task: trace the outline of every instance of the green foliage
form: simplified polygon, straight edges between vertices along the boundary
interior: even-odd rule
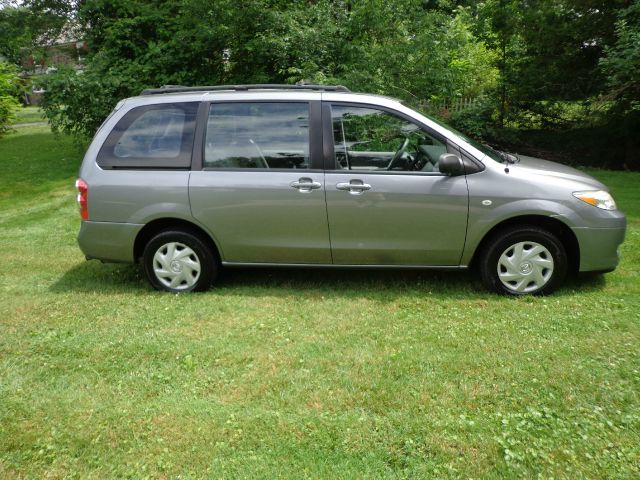
[[[90,69],[82,74],[77,74],[73,68],[67,67],[61,67],[56,73],[43,77],[39,80],[40,84],[46,91],[41,106],[54,132],[63,132],[85,138],[91,137],[116,104],[119,99],[130,96],[137,82],[135,77],[114,76],[108,75],[102,76]],[[127,79],[129,83],[123,84]]]
[[[488,141],[490,139],[495,138],[495,129],[496,119],[495,119],[497,108],[494,97],[484,96],[478,99],[471,107],[455,112],[447,119],[452,126],[470,136],[476,139]]]
[[[605,50],[606,56],[601,60],[601,64],[608,77],[608,85],[611,89],[610,96],[618,102],[623,112],[627,112],[633,110],[640,111],[640,0],[634,0],[628,7],[620,12],[616,24],[616,42]]]
[[[30,11],[26,8],[21,8],[5,7],[0,10],[0,38],[2,38],[2,42],[0,42],[0,54],[10,61],[15,64],[20,64],[33,42],[33,38],[29,30],[29,25]]]
[[[78,20],[83,24],[92,52],[82,76],[64,70],[46,81],[47,96],[44,107],[55,129],[87,135],[93,132],[119,99],[136,94],[143,88],[167,84],[284,83],[302,80],[329,83],[344,83],[356,90],[385,93],[405,98],[443,98],[477,95],[496,84],[498,71],[493,66],[494,54],[471,33],[472,18],[469,9],[457,8],[448,15],[437,9],[428,9],[418,0],[373,1],[360,3],[322,1],[297,3],[256,0],[244,2],[241,9],[234,2],[189,0],[182,3],[151,1],[136,2],[89,0],[79,5]]]
[[[7,132],[10,124],[14,118],[15,112],[20,106],[16,98],[20,91],[20,81],[17,75],[17,69],[11,64],[4,62],[0,62],[0,137]]]
[[[74,9],[75,2],[64,0],[26,0],[12,5],[4,5],[0,10],[0,51],[0,55],[16,65],[22,65],[30,55],[37,63],[46,59],[46,47],[54,43],[68,23]]]
[[[513,109],[527,108],[530,103],[541,100],[577,100],[599,93],[604,80],[598,64],[603,47],[614,39],[613,23],[617,12],[624,2],[619,0],[594,0],[587,2],[580,0],[532,0],[525,3],[518,0],[488,0],[478,5],[478,20],[475,24],[476,31],[500,56],[499,63],[502,85],[506,92]]]
[[[407,100],[448,99],[463,96],[475,96],[496,85],[498,71],[494,68],[495,55],[470,32],[472,19],[468,9],[459,8],[448,14],[440,10],[426,8],[424,2],[405,0],[355,3],[349,15],[346,35],[350,42],[346,49],[342,68],[334,74],[354,89],[393,95]]]

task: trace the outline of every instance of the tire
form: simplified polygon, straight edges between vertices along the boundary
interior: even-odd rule
[[[180,292],[201,291],[207,290],[219,272],[219,265],[217,257],[213,251],[199,235],[193,232],[182,230],[165,230],[152,237],[145,247],[143,254],[143,267],[149,281],[155,289],[176,293]]]
[[[534,226],[522,226],[508,228],[500,231],[489,238],[480,254],[478,265],[481,279],[486,288],[497,293],[517,296],[524,295],[542,295],[551,293],[563,282],[567,274],[568,264],[567,254],[563,244],[555,235],[548,231]]]

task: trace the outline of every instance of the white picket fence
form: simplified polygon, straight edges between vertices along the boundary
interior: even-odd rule
[[[420,106],[422,110],[442,116],[447,116],[469,108],[473,106],[477,100],[477,98],[465,97],[454,98],[454,99],[430,101],[421,102]]]

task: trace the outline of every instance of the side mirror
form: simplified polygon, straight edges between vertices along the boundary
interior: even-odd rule
[[[439,158],[438,163],[438,167],[440,172],[450,176],[457,176],[465,174],[464,166],[461,158],[454,154],[450,153],[443,153]]]

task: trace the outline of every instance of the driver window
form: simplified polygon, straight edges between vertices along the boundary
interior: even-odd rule
[[[422,130],[416,125],[406,120],[382,110],[348,106],[332,105],[332,120],[336,168],[349,170],[386,171],[438,172],[438,160],[441,154],[447,152],[446,144]]]

